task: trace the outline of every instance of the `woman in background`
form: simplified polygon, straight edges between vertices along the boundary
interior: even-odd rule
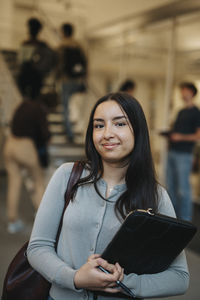
[[[50,136],[46,115],[46,109],[39,103],[37,99],[33,99],[29,98],[22,102],[15,111],[11,124],[11,133],[8,137],[5,144],[4,151],[5,165],[8,176],[7,207],[7,211],[8,225],[7,229],[9,233],[15,233],[24,229],[24,225],[19,216],[19,206],[20,196],[23,179],[23,169],[29,175],[33,183],[32,200],[34,209],[37,210],[44,191],[44,174],[43,167],[48,167],[48,159],[47,146]]]

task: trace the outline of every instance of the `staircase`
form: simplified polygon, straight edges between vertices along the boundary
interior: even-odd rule
[[[6,62],[7,66],[11,73],[15,81],[17,80],[18,65],[17,64],[17,52],[12,50],[2,50],[1,53],[3,57],[5,62]]]
[[[71,143],[67,141],[65,130],[63,123],[63,115],[62,106],[58,104],[55,111],[48,114],[48,117],[49,127],[52,137],[51,135],[51,140],[49,146],[49,152],[51,160],[51,163],[56,167],[57,167],[62,163],[71,161],[75,161],[80,159],[84,159],[85,155],[84,147],[84,143],[83,136],[79,136],[75,134],[75,143]]]
[[[84,145],[83,130],[78,133],[75,128],[75,143],[69,143],[67,140],[63,123],[63,109],[61,103],[52,110],[51,108],[48,114],[48,119],[50,131],[52,136],[50,142],[49,147],[50,163],[50,167],[54,169],[58,167],[62,163],[82,159],[85,157],[84,150]],[[1,54],[4,60],[4,65],[7,66],[7,73],[10,73],[14,79],[12,81],[12,85],[16,91],[18,90],[16,85],[17,71],[18,71],[17,66],[17,53],[14,51],[8,51],[4,50],[6,51],[1,51]],[[44,85],[44,90],[48,91],[49,86],[48,81],[45,87]],[[10,82],[7,86],[7,90],[11,89],[10,88]],[[77,125],[77,122],[74,123]],[[12,100],[10,100],[10,98],[8,102]]]

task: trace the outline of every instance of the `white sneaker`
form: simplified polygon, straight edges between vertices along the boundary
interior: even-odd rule
[[[23,230],[25,227],[24,223],[20,220],[18,220],[14,222],[9,222],[7,227],[7,231],[11,234],[12,234],[23,231]]]

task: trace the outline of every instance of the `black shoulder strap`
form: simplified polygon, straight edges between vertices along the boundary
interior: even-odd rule
[[[70,201],[71,191],[74,185],[77,183],[81,176],[83,170],[83,166],[82,162],[78,161],[76,162],[75,162],[71,172],[70,177],[68,181],[67,188],[65,194],[65,204],[60,221],[59,228],[58,226],[58,231],[56,237],[56,241],[55,248],[57,249],[58,240],[59,238],[62,226],[64,214],[67,207]]]

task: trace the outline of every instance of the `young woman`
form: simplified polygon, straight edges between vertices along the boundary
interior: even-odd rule
[[[163,297],[185,293],[188,286],[189,276],[184,251],[178,256],[166,271],[157,274],[145,275],[130,274],[126,276],[121,266],[117,262],[114,266],[102,259],[100,255],[117,231],[128,212],[136,208],[151,208],[166,215],[175,216],[171,202],[166,192],[156,181],[151,153],[147,126],[144,114],[140,105],[136,100],[126,93],[117,93],[107,95],[98,101],[91,112],[86,138],[86,149],[87,161],[73,199],[69,204],[65,212],[62,228],[56,253],[54,248],[56,235],[64,204],[64,195],[73,163],[63,164],[54,174],[47,188],[38,211],[28,249],[28,259],[33,267],[52,283],[49,299],[59,300],[88,299],[93,299],[93,291],[102,292],[107,292],[105,296],[99,295],[97,300],[110,299],[115,299],[120,290],[115,284],[116,280],[121,280],[138,298]],[[106,274],[97,269],[98,264],[108,270],[111,274]]]
[[[7,230],[11,235],[23,230],[25,226],[19,217],[19,213],[20,195],[24,177],[21,170],[26,170],[29,176],[31,176],[34,186],[34,191],[31,195],[33,205],[36,211],[38,208],[44,191],[45,183],[45,178],[43,168],[47,166],[47,152],[48,142],[50,138],[50,132],[48,126],[47,115],[45,107],[36,99],[29,98],[23,101],[17,108],[13,116],[11,124],[11,132],[6,141],[4,148],[4,159],[8,177],[7,208],[7,217],[8,221]]]

